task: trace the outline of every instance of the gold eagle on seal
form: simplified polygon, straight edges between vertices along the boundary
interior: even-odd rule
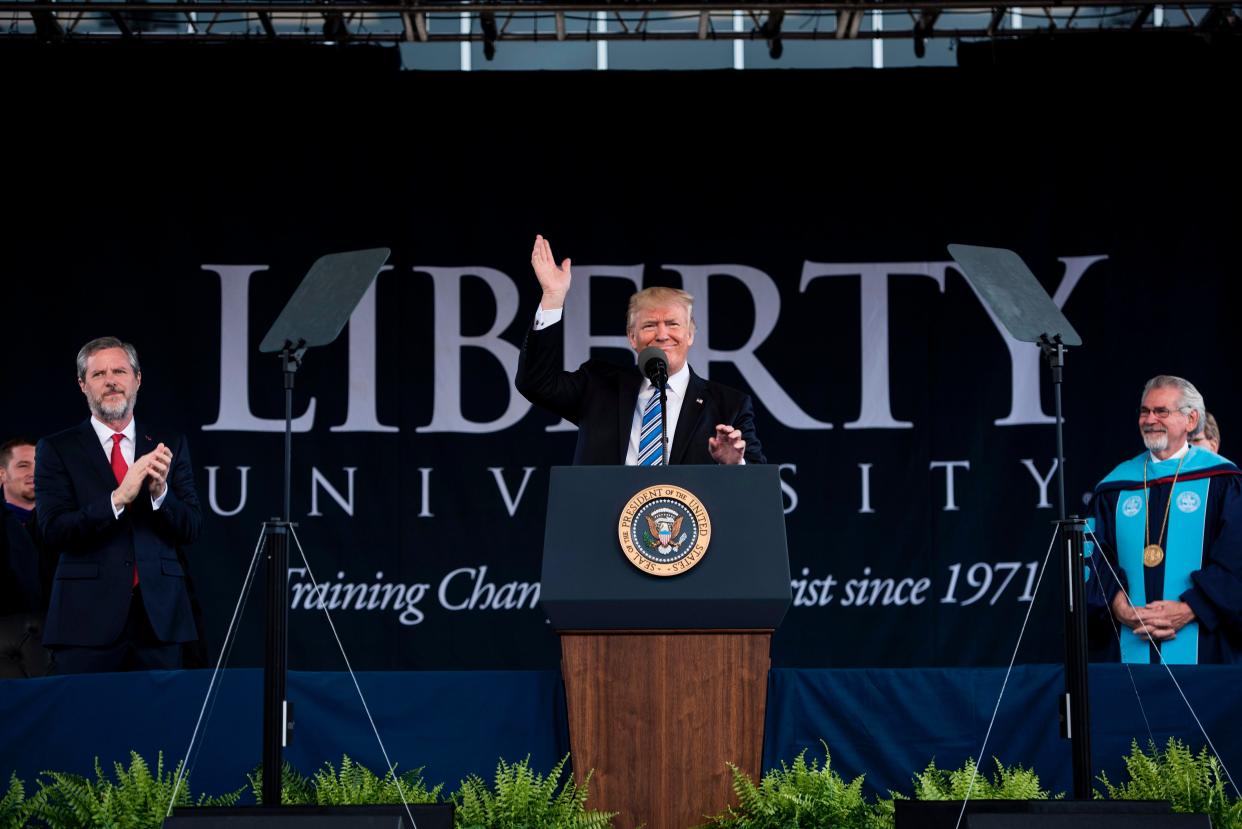
[[[678,538],[681,531],[684,516],[678,516],[674,521],[658,521],[650,514],[645,516],[653,541],[647,543],[653,549],[658,547],[665,551],[678,549],[683,539]]]

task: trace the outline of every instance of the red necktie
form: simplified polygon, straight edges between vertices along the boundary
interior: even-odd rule
[[[128,465],[124,458],[121,448],[121,442],[124,436],[121,432],[112,434],[113,446],[111,451],[110,462],[117,484],[121,484],[128,470]]]
[[[121,450],[121,442],[124,437],[123,433],[114,433],[112,437],[113,443],[110,458],[111,467],[117,483],[121,484],[129,468]],[[133,585],[137,586],[139,579],[136,556],[133,571]]]

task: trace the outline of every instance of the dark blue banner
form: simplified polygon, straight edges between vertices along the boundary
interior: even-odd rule
[[[3,223],[9,368],[0,435],[52,433],[85,419],[88,410],[74,382],[73,355],[87,339],[111,332],[138,345],[144,376],[136,418],[186,433],[206,520],[188,559],[214,653],[222,641],[264,520],[280,512],[282,397],[279,363],[256,346],[311,263],[324,252],[391,246],[391,259],[335,344],[309,352],[295,388],[293,506],[306,563],[295,553],[290,573],[291,666],[306,670],[344,667],[320,607],[326,604],[356,669],[552,668],[559,652],[538,603],[548,468],[571,460],[574,432],[517,395],[511,378],[539,296],[528,253],[537,232],[575,264],[563,329],[567,361],[634,359],[624,340],[625,297],[646,284],[680,285],[696,296],[697,337],[689,361],[701,375],[750,391],[757,403],[758,433],[783,482],[794,604],[773,643],[776,666],[996,665],[1006,663],[1034,599],[1022,660],[1060,660],[1059,571],[1040,579],[1056,505],[1052,388],[1037,348],[1008,337],[948,258],[948,242],[1012,247],[1028,264],[1085,340],[1068,355],[1064,392],[1069,509],[1117,462],[1141,450],[1134,414],[1144,380],[1160,372],[1190,377],[1222,424],[1226,457],[1242,412],[1236,384],[1234,317],[1222,299],[1237,272],[1238,166],[1200,154],[1198,134],[1225,148],[1237,133],[1210,109],[1164,100],[1157,124],[1136,108],[1137,92],[1099,103],[1084,89],[1049,107],[1037,80],[945,72],[447,76],[374,73],[359,87],[328,79],[247,97],[241,71],[221,69],[205,99],[176,98],[158,81],[134,82],[120,118],[77,90],[72,107],[24,98],[12,114]],[[261,653],[260,593],[248,602],[233,664],[256,665]],[[200,68],[182,77],[192,88],[210,75]]]

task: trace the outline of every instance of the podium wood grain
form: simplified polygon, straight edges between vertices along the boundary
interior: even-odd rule
[[[689,829],[734,802],[729,761],[757,779],[760,770],[771,631],[676,631],[561,632],[562,668],[566,691],[573,765],[579,781],[592,768],[588,808],[621,812],[614,824],[621,829],[642,825],[648,829]]]

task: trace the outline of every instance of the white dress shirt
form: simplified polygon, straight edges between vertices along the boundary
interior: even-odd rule
[[[1170,460],[1179,459],[1189,451],[1190,445],[1189,441],[1183,444],[1181,449],[1173,454],[1165,460]],[[1163,461],[1155,456],[1154,452],[1150,452],[1150,456],[1153,463],[1161,463]]]
[[[673,439],[688,386],[690,375],[688,364],[669,378],[666,390],[667,405],[668,455],[663,458],[662,464],[667,465],[673,450]],[[639,454],[639,440],[641,432],[643,412],[656,386],[648,379],[644,378],[638,392],[625,461],[625,465],[637,465]]]

